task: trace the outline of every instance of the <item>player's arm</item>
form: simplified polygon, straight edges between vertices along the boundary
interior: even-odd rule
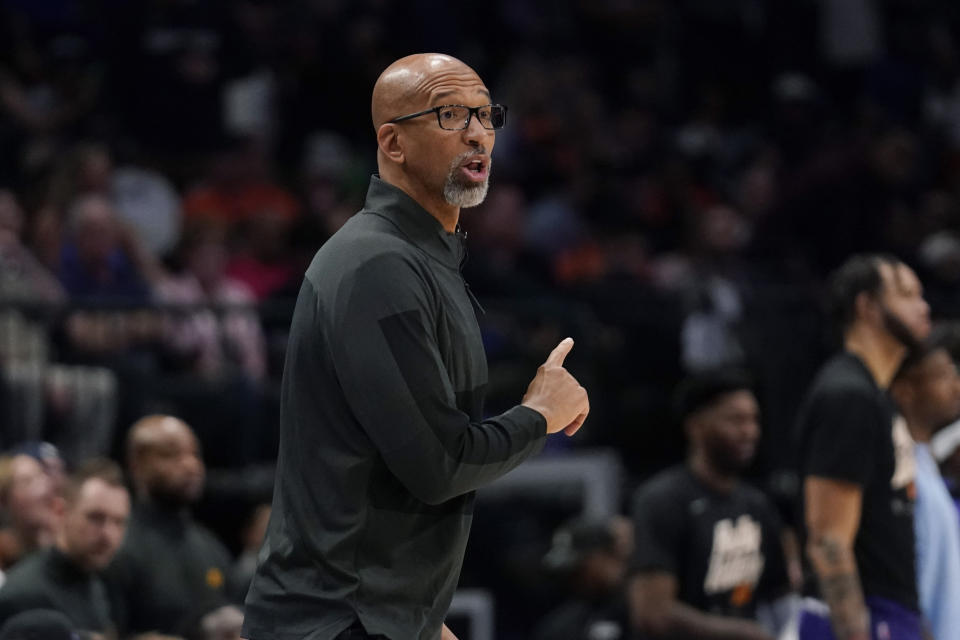
[[[838,640],[869,640],[869,617],[856,565],[853,547],[860,522],[862,503],[862,488],[854,483],[816,476],[807,476],[804,485],[806,521],[808,532],[807,554],[818,580],[821,594],[829,607],[833,630]]]
[[[458,640],[451,630],[444,624],[442,628],[441,636],[441,640]]]
[[[678,584],[674,575],[661,571],[637,573],[631,580],[628,589],[631,623],[635,629],[646,636],[676,640],[772,640],[772,636],[753,621],[707,614],[679,601],[677,597]]]

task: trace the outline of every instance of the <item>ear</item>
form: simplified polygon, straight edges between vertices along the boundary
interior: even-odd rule
[[[872,295],[866,292],[860,292],[856,297],[854,302],[855,316],[855,320],[860,319],[873,321],[878,311],[878,306]]]
[[[58,520],[62,520],[67,510],[66,505],[66,500],[61,496],[57,496],[52,499],[51,508],[55,515]]]
[[[402,164],[406,158],[399,137],[400,130],[394,123],[384,123],[377,131],[377,140],[379,151],[385,158],[394,163],[398,164]]]

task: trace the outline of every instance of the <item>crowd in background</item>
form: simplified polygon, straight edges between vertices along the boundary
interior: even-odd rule
[[[480,319],[491,367],[490,413],[515,404],[527,374],[564,334],[578,341],[568,364],[591,393],[591,420],[567,448],[612,446],[624,460],[628,488],[683,457],[683,436],[670,417],[669,392],[684,374],[723,365],[745,366],[757,377],[764,432],[753,474],[775,497],[789,491],[783,444],[806,384],[831,347],[817,302],[824,275],[852,251],[888,251],[918,269],[935,317],[954,317],[960,307],[960,12],[947,0],[792,0],[771,4],[755,0],[499,1],[483,5],[369,0],[43,0],[4,0],[0,13],[0,448],[12,453],[24,442],[52,441],[70,469],[91,456],[123,457],[129,426],[146,414],[178,415],[198,434],[216,498],[202,502],[196,514],[220,534],[234,555],[249,544],[239,532],[269,491],[286,333],[302,273],[316,250],[360,206],[375,159],[368,95],[379,72],[398,56],[426,49],[452,53],[475,68],[508,111],[507,127],[498,133],[490,194],[483,205],[462,215],[470,256],[464,274],[487,311]],[[505,529],[519,550],[530,551],[559,518],[525,510]],[[463,581],[505,593],[528,582],[468,556]],[[532,629],[533,615],[504,604],[502,637]],[[497,544],[478,527],[477,550]]]

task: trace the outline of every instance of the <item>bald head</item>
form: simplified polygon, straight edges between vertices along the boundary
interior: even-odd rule
[[[373,124],[376,129],[389,120],[402,115],[428,108],[432,97],[442,98],[443,85],[450,80],[479,81],[479,77],[475,71],[463,62],[451,56],[437,53],[424,53],[407,56],[396,61],[384,70],[376,82],[373,91],[371,108]]]
[[[193,432],[185,422],[173,416],[157,414],[143,417],[131,426],[127,441],[127,453],[129,458],[133,458],[147,450],[161,446],[171,439],[175,439],[186,434],[193,438]]]
[[[194,502],[202,493],[205,471],[200,455],[199,444],[193,431],[187,424],[178,418],[166,415],[150,415],[139,420],[131,427],[127,440],[127,452],[130,475],[139,497],[179,506]]]
[[[456,229],[461,207],[475,206],[482,201],[487,191],[490,166],[490,157],[495,141],[494,127],[485,128],[476,109],[491,104],[490,93],[476,72],[460,60],[443,54],[429,53],[408,56],[393,63],[382,73],[374,86],[371,109],[378,144],[377,161],[380,178],[403,191],[437,219],[449,233]],[[444,105],[460,105],[473,109],[465,114],[465,121],[447,122],[453,125],[463,122],[462,128],[441,125],[439,112],[429,112]],[[408,116],[397,123],[393,120]]]

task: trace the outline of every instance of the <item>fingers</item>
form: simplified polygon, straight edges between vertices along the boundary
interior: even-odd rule
[[[573,435],[578,431],[585,421],[590,411],[589,398],[585,398],[586,407],[572,422],[563,429],[563,431],[568,437]]]
[[[583,424],[585,420],[587,415],[586,413],[581,413],[573,422],[563,429],[563,433],[567,436],[573,436],[580,428]]]
[[[573,338],[568,337],[563,340],[552,350],[544,364],[546,365],[563,366],[564,360],[571,350],[574,344]]]

